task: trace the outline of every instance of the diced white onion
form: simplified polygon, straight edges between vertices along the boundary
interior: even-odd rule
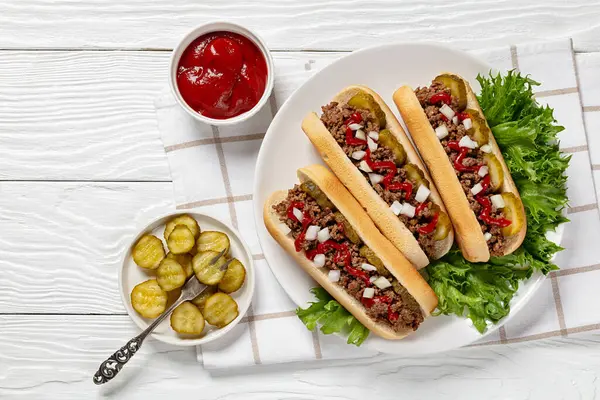
[[[359,129],[356,133],[355,136],[357,139],[366,140],[366,135],[364,131]]]
[[[492,237],[491,233],[487,232],[485,234],[484,232],[484,237],[486,241],[486,242],[490,240]]]
[[[376,150],[377,150],[378,146],[377,142],[375,142],[370,136],[367,140],[368,146],[370,151],[373,152]]]
[[[465,129],[469,130],[472,126],[472,120],[469,118],[462,120]]]
[[[347,126],[351,129],[351,130],[356,131],[363,128],[363,125],[356,123],[352,123]]]
[[[444,104],[440,109],[440,111],[446,118],[450,120],[455,116],[455,112],[446,104]]]
[[[402,208],[401,212],[402,214],[408,216],[406,217],[413,218],[415,215],[415,211],[416,211],[415,207],[405,202],[405,203],[402,204]]]
[[[492,203],[496,208],[500,209],[505,207],[505,202],[502,196],[503,195],[497,194],[492,196],[491,195],[490,199]]]
[[[366,153],[367,152],[360,150],[356,150],[358,151],[354,151],[351,155],[352,158],[356,160],[362,160],[364,157]]]
[[[373,298],[375,292],[374,288],[365,288],[363,292],[362,298]]]
[[[299,209],[294,207],[292,211],[293,211],[293,215],[296,217],[299,222],[302,222],[303,218],[303,213]]]
[[[448,136],[449,132],[445,124],[438,126],[435,130],[436,135],[440,140]]]
[[[379,276],[371,276],[369,279],[370,283],[372,283],[379,278],[377,277]]]
[[[459,144],[460,147],[464,147],[468,148],[473,149],[477,148],[478,146],[477,142],[472,140],[470,137],[465,135],[460,139]]]
[[[312,225],[308,227],[305,234],[305,239],[308,241],[312,241],[317,239],[317,236],[320,228],[316,225]]]
[[[391,204],[390,208],[392,212],[396,215],[399,215],[402,210],[402,204],[397,201],[395,201]]]
[[[359,163],[359,169],[363,170],[363,171],[368,173],[373,172],[371,168],[369,166],[366,161],[365,162],[364,160]]]
[[[280,223],[280,230],[281,230],[283,234],[287,236],[291,231],[291,229],[284,223]]]
[[[415,196],[416,201],[421,203],[427,200],[428,196],[429,198],[430,190],[424,185],[420,185]]]
[[[481,177],[485,177],[489,172],[489,168],[488,167],[484,165],[485,166],[481,166],[478,171],[478,175]]]
[[[320,243],[322,243],[330,239],[330,235],[329,230],[327,227],[320,230],[317,235],[317,238]]]
[[[377,184],[381,182],[384,178],[382,175],[373,173],[369,173],[369,177],[370,181],[374,184]]]
[[[456,125],[457,123],[458,125],[458,117],[456,116],[455,115],[452,119],[452,123]]]
[[[372,265],[367,263],[363,263],[361,266],[362,269],[366,271],[377,271],[377,269],[376,267]]]
[[[333,282],[337,282],[340,280],[341,272],[340,270],[330,270],[328,274],[328,277],[329,281]]]
[[[481,146],[481,151],[485,152],[486,153],[490,153],[492,150],[491,146],[488,144],[484,144],[486,145]]]
[[[325,264],[325,255],[323,254],[316,254],[313,260],[315,266],[319,267],[323,267]]]
[[[482,191],[483,189],[482,185],[479,183],[477,183],[477,184],[472,187],[474,188],[471,188],[471,193],[474,195],[476,195]]]
[[[381,276],[372,283],[376,286],[381,289],[385,289],[392,286],[391,284],[385,277]]]
[[[376,142],[379,138],[379,133],[375,131],[370,131],[368,134],[368,136],[374,140],[376,140]]]

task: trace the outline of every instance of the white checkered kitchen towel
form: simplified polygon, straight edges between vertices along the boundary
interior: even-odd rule
[[[283,103],[293,90],[314,72],[339,56],[331,54],[305,54],[290,56],[275,54],[276,84],[270,103],[254,118],[241,126],[216,128],[198,123],[183,112],[166,89],[156,101],[158,124],[170,165],[177,208],[182,210],[195,208],[229,221],[238,228],[252,250],[256,261],[257,291],[248,314],[230,335],[228,343],[220,342],[198,348],[198,357],[207,369],[226,368],[306,360],[363,357],[373,354],[368,350],[354,348],[338,338],[309,332],[294,314],[295,306],[276,281],[264,259],[256,236],[252,208],[252,191],[254,167],[263,136],[278,106]],[[562,151],[572,154],[568,185],[570,223],[565,231],[563,246],[567,249],[560,254],[556,262],[562,269],[551,274],[525,309],[505,326],[486,338],[486,343],[508,343],[576,333],[600,328],[600,307],[596,307],[597,289],[600,285],[600,223],[592,170],[600,182],[600,135],[594,133],[600,130],[600,54],[574,55],[570,39],[554,42],[523,45],[473,52],[499,70],[518,69],[542,83],[537,89],[537,98],[555,109],[555,116],[566,129],[560,135]]]

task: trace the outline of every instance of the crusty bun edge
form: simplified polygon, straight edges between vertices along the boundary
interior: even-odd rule
[[[448,210],[456,232],[458,244],[465,258],[473,262],[481,262],[488,261],[490,257],[489,250],[476,216],[472,211],[451,163],[427,118],[412,88],[404,85],[393,94],[393,99],[419,151],[436,183]],[[505,179],[502,188],[502,192],[511,191],[520,200],[518,192],[495,140],[491,134],[489,143],[494,154],[498,159],[503,167]],[[525,236],[526,230],[526,223],[519,233],[508,238],[505,254],[510,254],[520,246]],[[468,108],[476,109],[485,121],[485,118],[474,93],[467,81],[461,78],[465,82],[467,90]]]
[[[429,260],[412,233],[390,209],[386,202],[380,197],[360,171],[347,156],[317,115],[313,113],[309,113],[302,122],[302,128],[322,157],[338,177],[363,206],[369,215],[385,236],[419,269],[429,264]],[[431,178],[427,173],[419,157],[399,123],[389,108],[377,94],[367,87],[361,86],[350,86],[336,95],[333,100],[344,104],[355,94],[360,91],[364,91],[372,95],[379,104],[386,115],[386,126],[404,147],[407,153],[408,160],[416,165],[424,172],[427,179],[431,182]],[[452,230],[445,239],[436,242],[433,251],[435,260],[448,252],[454,240]],[[431,185],[430,199],[445,211],[444,205],[435,187]]]
[[[359,204],[333,174],[320,164],[299,169],[298,174],[301,181],[309,179],[315,183],[327,196],[353,227],[366,245],[374,251],[382,261],[386,267],[417,301],[421,307],[424,316],[429,316],[437,305],[437,296],[421,276],[411,265],[407,259],[380,233]],[[264,221],[267,229],[276,241],[296,260],[301,267],[364,325],[377,335],[387,339],[400,339],[413,331],[409,329],[401,332],[395,332],[389,327],[378,323],[367,315],[364,306],[350,295],[341,287],[329,281],[327,268],[318,268],[309,260],[305,256],[303,252],[296,252],[292,238],[283,233],[279,218],[272,206],[284,200],[287,195],[287,191],[279,191],[272,194],[265,203],[263,213]]]

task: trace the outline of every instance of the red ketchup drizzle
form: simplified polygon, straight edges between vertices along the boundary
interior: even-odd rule
[[[302,230],[295,240],[294,243],[296,251],[298,252],[302,249],[302,245],[305,239],[306,230],[312,221],[312,219],[308,217],[306,213],[304,213],[303,218],[301,222],[302,226]],[[287,216],[295,221],[300,222],[293,213],[293,208],[297,208],[303,211],[304,207],[304,202],[292,202],[288,207],[287,212]]]
[[[264,93],[267,80],[267,66],[265,58],[258,47],[250,39],[235,33],[222,31],[209,33],[201,36],[194,40],[184,51],[179,61],[177,72],[177,85],[182,97],[191,108],[206,117],[218,119],[226,119],[239,115],[248,111],[256,105]]]
[[[492,206],[491,202],[488,197],[480,196],[476,196],[475,198],[479,204],[481,204],[482,208],[483,208],[479,216],[481,220],[490,225],[495,225],[501,227],[506,227],[512,224],[510,220],[503,218],[492,218],[490,215],[492,210]]]
[[[468,113],[464,112],[460,112],[462,113],[457,113],[456,115],[459,121],[462,121],[466,119],[470,119],[471,117]]]
[[[445,92],[441,92],[431,96],[429,100],[429,103],[433,104],[444,103],[448,105],[452,104],[451,103],[451,95]]]
[[[387,317],[391,322],[395,322],[399,317],[398,313],[392,311],[391,306],[392,299],[387,296],[377,296],[373,298],[366,298],[362,297],[361,300],[362,304],[367,308],[371,308],[374,304],[383,303],[388,305]]]
[[[467,166],[463,165],[463,161],[470,149],[466,147],[460,147],[458,141],[449,141],[447,145],[451,149],[459,152],[459,153],[454,162],[454,167],[457,171],[464,172],[477,172],[482,165]]]
[[[424,202],[417,206],[415,210],[415,215],[418,215],[424,211],[428,204],[427,202]]]
[[[438,222],[439,218],[439,213],[436,213],[433,217],[429,223],[417,229],[420,234],[426,235],[434,231]]]

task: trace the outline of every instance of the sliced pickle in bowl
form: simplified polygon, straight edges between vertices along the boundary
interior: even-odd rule
[[[206,300],[215,293],[217,292],[217,286],[208,286],[204,291],[192,300],[192,303],[201,311],[203,311]]]
[[[325,194],[314,182],[310,181],[306,181],[301,183],[300,187],[302,191],[303,191],[311,197],[322,207],[326,208],[335,209],[334,204],[329,200]]]
[[[238,259],[234,258],[229,265],[226,272],[221,280],[218,285],[218,289],[222,292],[227,293],[232,293],[240,289],[244,282],[246,275],[246,270],[244,266]]]
[[[176,307],[170,317],[170,324],[174,331],[183,334],[192,334],[197,335],[201,334],[205,326],[205,320],[200,310],[190,302],[186,301]]]
[[[488,172],[490,176],[490,191],[495,192],[499,190],[502,186],[504,179],[504,171],[500,162],[496,157],[496,156],[490,153],[486,153],[483,157],[484,162],[488,168]]]
[[[139,266],[146,269],[156,269],[165,256],[165,253],[162,241],[155,236],[151,235],[144,235],[137,242],[132,250],[132,256],[135,263]]]
[[[187,279],[194,274],[192,266],[192,255],[188,253],[179,254],[175,254],[171,252],[169,252],[166,257],[174,260],[178,262],[183,268],[186,274]]]
[[[378,122],[381,129],[383,129],[386,125],[386,117],[384,112],[379,105],[372,95],[367,93],[363,91],[360,91],[348,100],[348,105],[355,108],[360,109],[364,109],[370,111],[374,115]]]
[[[403,167],[407,174],[408,179],[414,184],[416,189],[421,185],[425,185],[428,189],[430,186],[429,182],[426,178],[422,170],[414,164],[408,163]]]
[[[225,274],[226,270],[221,270],[222,265],[227,261],[224,255],[221,255],[215,264],[211,264],[212,260],[220,254],[215,251],[205,251],[197,254],[192,261],[193,269],[198,280],[205,285],[217,285],[221,280]]]
[[[189,252],[193,248],[195,244],[195,239],[193,234],[187,226],[183,225],[177,225],[174,229],[169,236],[167,240],[167,246],[172,253],[177,254],[181,254]]]
[[[511,220],[511,225],[506,227],[502,228],[502,232],[503,236],[512,236],[518,233],[522,228],[526,221],[526,219],[521,203],[514,193],[506,192],[501,194],[505,204],[505,206],[502,211],[506,219]]]
[[[200,252],[209,251],[220,252],[224,250],[226,254],[229,250],[230,246],[230,242],[228,237],[225,233],[216,231],[203,231],[197,240],[197,250],[200,254]]]
[[[144,318],[156,318],[166,310],[168,295],[158,284],[156,279],[150,279],[135,286],[131,293],[131,304],[135,311]]]
[[[207,299],[204,308],[203,314],[207,322],[212,325],[222,328],[232,322],[239,315],[238,306],[234,299],[227,294],[218,292],[214,294]]]
[[[193,234],[196,240],[200,234],[200,228],[197,222],[194,218],[187,214],[183,214],[176,217],[167,222],[164,232],[164,237],[167,241],[170,235],[177,225],[185,225]]]
[[[339,212],[335,212],[334,217],[337,222],[342,224],[344,231],[344,235],[353,243],[358,244],[362,242],[360,238],[352,226],[346,218]]]
[[[165,258],[161,263],[157,271],[157,282],[162,289],[168,292],[183,286],[187,278],[185,270],[176,260],[169,258]]]
[[[403,166],[407,159],[407,154],[404,148],[398,141],[389,129],[384,129],[379,132],[379,138],[378,140],[380,144],[388,148],[393,152],[394,156],[394,161],[397,166]]]
[[[455,75],[449,74],[443,74],[438,76],[433,80],[436,82],[442,83],[445,87],[449,89],[451,93],[451,95],[457,99],[459,111],[463,111],[467,106],[468,101],[467,98],[467,91],[466,86],[463,80],[459,77]]]

